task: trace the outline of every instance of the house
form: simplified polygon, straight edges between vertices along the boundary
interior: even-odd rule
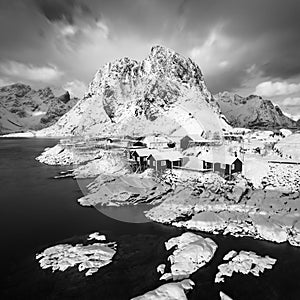
[[[241,173],[243,169],[243,163],[241,159],[237,157],[229,156],[225,154],[223,155],[216,155],[204,156],[201,158],[203,161],[203,168],[206,169],[212,169],[213,171],[218,173],[223,176],[227,176],[231,175],[235,173]]]
[[[145,138],[140,141],[145,144],[149,149],[165,149],[169,148],[170,140],[167,138],[163,136],[146,136]]]
[[[147,165],[147,158],[152,154],[157,154],[159,153],[158,150],[154,149],[140,148],[141,149],[136,149],[132,152],[131,157],[138,163],[142,170],[146,169]]]
[[[168,151],[164,152],[152,153],[147,159],[147,163],[148,167],[149,167],[156,170],[157,171],[163,171],[168,168],[168,169],[172,169],[175,167],[180,167],[182,164],[182,159],[183,157],[181,153],[177,151],[171,151],[167,152]]]
[[[189,147],[208,146],[220,145],[221,140],[208,139],[203,138],[201,135],[197,134],[191,134],[184,136],[180,141],[180,146],[182,150],[185,150],[189,148]]]
[[[187,135],[181,138],[180,143],[180,147],[182,150],[186,150],[190,145],[190,142],[201,141],[205,140],[204,139],[201,135],[197,134],[191,134]]]

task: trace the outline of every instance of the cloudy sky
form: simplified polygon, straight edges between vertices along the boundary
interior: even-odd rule
[[[24,82],[36,87],[51,85],[61,86],[80,96],[99,67],[109,61],[126,56],[139,60],[147,56],[152,45],[161,44],[173,49],[198,63],[204,74],[208,86],[213,93],[226,90],[239,93],[244,96],[255,93],[271,99],[288,113],[300,118],[300,0],[117,0],[0,0],[0,86],[14,82]]]

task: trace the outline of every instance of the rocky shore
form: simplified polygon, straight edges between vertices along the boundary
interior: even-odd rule
[[[236,178],[235,181],[226,181],[215,174],[208,174],[197,180],[179,184],[181,178],[173,174],[169,174],[169,182],[176,183],[175,188],[162,203],[146,212],[146,216],[154,221],[179,227],[183,227],[189,229],[213,233],[230,234],[234,236],[247,236],[279,243],[288,241],[291,245],[300,246],[300,199],[298,191],[292,192],[285,192],[278,190],[265,190],[254,189],[249,181],[241,177]]]

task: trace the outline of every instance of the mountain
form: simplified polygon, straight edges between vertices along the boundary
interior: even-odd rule
[[[78,100],[75,98],[71,99],[69,93],[65,91],[58,91],[52,88],[47,87],[43,89],[35,90],[28,85],[18,83],[6,86],[0,88],[0,133],[22,132],[23,131],[40,129],[51,125],[74,106]]]
[[[294,128],[297,126],[296,122],[285,115],[278,106],[274,105],[270,100],[266,100],[259,96],[251,95],[247,97],[243,97],[238,95],[227,92],[223,92],[216,95],[214,97],[220,108],[222,113],[223,113],[231,125],[235,127],[258,128],[262,129],[285,128]]]
[[[217,131],[229,126],[226,122],[212,96],[206,87],[201,70],[193,61],[182,56],[174,51],[161,46],[153,46],[148,56],[140,62],[127,58],[127,57],[108,63],[98,70],[89,86],[88,91],[80,101],[54,125],[38,132],[38,136],[55,136],[108,134],[121,135],[143,135],[152,133],[175,134],[179,132],[189,132],[200,133],[205,130]]]

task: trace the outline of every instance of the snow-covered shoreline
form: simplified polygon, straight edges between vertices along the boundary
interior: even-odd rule
[[[246,236],[278,243],[287,242],[294,246],[300,246],[300,201],[299,192],[283,192],[275,190],[266,190],[252,189],[243,178],[234,183],[226,182],[219,178],[215,177],[209,178],[209,176],[201,183],[195,183],[194,187],[177,187],[162,203],[146,212],[146,217],[157,222],[187,229],[225,235],[229,234],[238,237]]]

